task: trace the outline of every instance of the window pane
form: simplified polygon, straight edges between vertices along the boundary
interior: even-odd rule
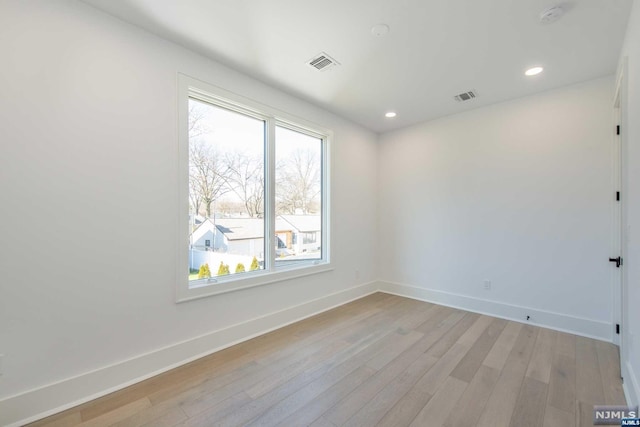
[[[276,264],[281,265],[298,262],[302,260],[316,260],[322,258],[322,139],[281,127],[276,127],[276,187],[275,191],[276,207]]]
[[[264,236],[264,179],[265,121],[190,98],[189,103],[189,219],[190,241],[189,255],[190,281],[245,272],[264,268],[265,245]]]

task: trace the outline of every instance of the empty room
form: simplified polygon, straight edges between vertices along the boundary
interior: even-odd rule
[[[640,4],[631,0],[484,0],[357,0],[312,2],[301,0],[0,0],[0,426],[490,426],[494,427],[640,425],[640,223],[640,59]]]

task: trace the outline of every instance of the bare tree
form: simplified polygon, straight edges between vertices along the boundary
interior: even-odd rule
[[[227,163],[230,167],[227,178],[231,189],[238,197],[242,202],[247,213],[251,217],[263,218],[264,214],[264,162],[262,156],[251,156],[245,153],[237,152],[227,155]]]
[[[229,191],[227,183],[227,178],[230,170],[230,166],[218,153],[213,147],[200,141],[190,141],[189,146],[189,183],[191,200],[194,207],[200,209],[200,203],[194,201],[200,201],[207,217],[211,217],[211,205],[218,198]]]
[[[190,151],[190,156],[193,151],[198,151],[198,149],[193,149],[192,144],[194,144],[196,138],[209,132],[204,122],[204,120],[206,113],[205,106],[198,102],[193,100],[189,100],[188,125],[188,132]],[[199,214],[202,203],[201,185],[199,179],[197,171],[192,168],[191,159],[190,161],[189,198],[192,209],[195,214]]]
[[[209,130],[206,124],[204,119],[206,115],[206,106],[198,102],[199,101],[189,100],[188,125],[188,135],[190,141],[199,136],[209,133]]]
[[[319,156],[315,151],[308,149],[297,149],[291,153],[289,157],[280,161],[276,167],[276,176],[277,214],[283,213],[294,214],[300,211],[304,214],[308,214],[317,212],[319,205],[318,199],[321,191],[321,176]]]
[[[245,210],[244,203],[238,202],[228,198],[223,197],[216,202],[216,211],[224,215],[231,216],[236,216],[241,213]]]

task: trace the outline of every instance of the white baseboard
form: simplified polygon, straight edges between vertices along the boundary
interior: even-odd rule
[[[363,297],[378,291],[379,282],[370,282],[295,306],[219,330],[108,366],[13,396],[0,400],[0,425],[11,427],[23,425],[100,397],[231,346]]]
[[[640,383],[638,377],[636,376],[632,366],[629,361],[625,361],[622,365],[621,369],[622,371],[622,377],[624,378],[623,387],[627,402],[627,405],[632,406],[638,406],[640,403]]]
[[[536,309],[475,298],[467,296],[391,282],[380,282],[379,290],[383,292],[469,311],[514,321],[536,325],[560,331],[604,341],[611,342],[612,338],[612,325],[608,323]],[[531,320],[526,320],[529,315]]]

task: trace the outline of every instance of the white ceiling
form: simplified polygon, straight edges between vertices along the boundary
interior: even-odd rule
[[[577,0],[561,3],[550,0],[263,0],[83,0],[115,16],[219,61],[247,74],[348,118],[376,132],[382,132],[477,107],[615,73],[632,0]],[[305,63],[323,50],[342,64],[324,72],[312,69]],[[561,19],[551,24],[540,24],[539,15],[545,8],[560,5],[567,11]],[[453,95],[474,89],[479,97],[466,103],[455,102]],[[384,38],[372,35],[371,26],[386,23],[391,30]],[[535,77],[524,77],[524,70],[534,65],[543,65],[546,71]],[[395,119],[386,119],[383,114],[390,109],[399,113]]]

